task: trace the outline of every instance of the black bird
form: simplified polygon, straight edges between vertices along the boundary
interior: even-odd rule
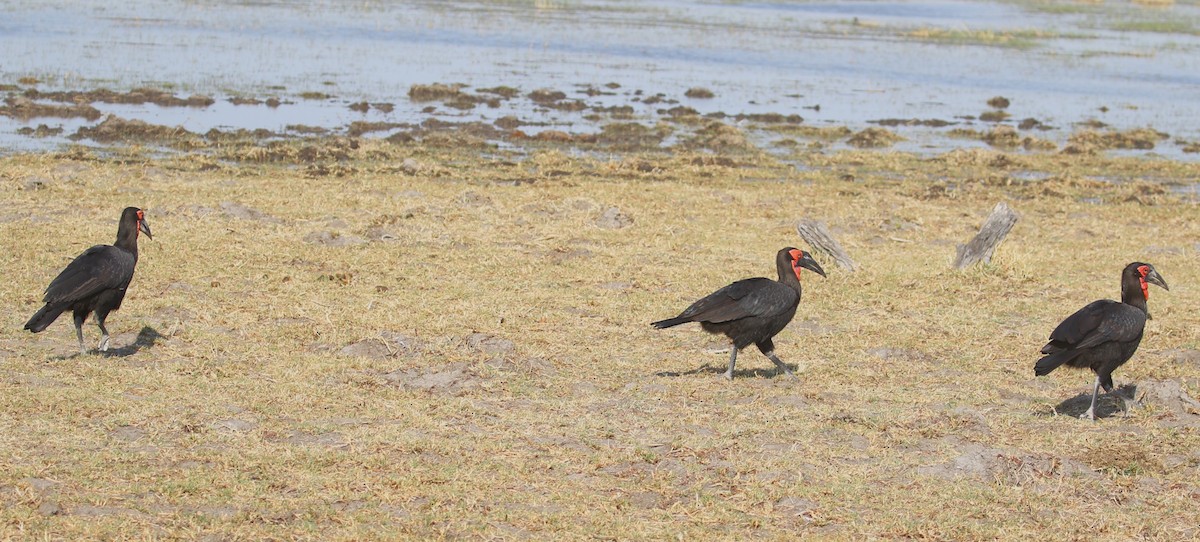
[[[1046,355],[1035,363],[1035,375],[1044,376],[1063,364],[1074,367],[1091,369],[1097,375],[1089,408],[1082,416],[1094,420],[1098,392],[1101,387],[1108,393],[1113,391],[1112,372],[1132,357],[1142,339],[1145,323],[1150,317],[1147,307],[1149,283],[1169,290],[1167,283],[1151,264],[1139,262],[1127,264],[1121,275],[1121,302],[1105,299],[1092,302],[1067,318],[1054,329],[1047,344],[1040,351]]]
[[[112,245],[97,245],[90,248],[74,259],[47,287],[43,300],[45,304],[25,325],[24,329],[36,333],[44,330],[57,319],[62,312],[69,310],[73,311],[74,323],[81,353],[86,353],[83,341],[82,325],[90,313],[94,312],[102,335],[98,348],[102,351],[108,351],[110,336],[104,324],[109,312],[119,309],[133,276],[138,257],[137,239],[140,231],[152,239],[152,234],[141,209],[129,206],[121,213],[116,242]]]
[[[780,250],[776,258],[778,281],[760,277],[737,281],[697,301],[676,317],[652,323],[655,328],[662,329],[689,322],[699,322],[705,331],[724,334],[733,342],[728,369],[723,375],[728,379],[732,379],[738,351],[752,343],[780,369],[787,374],[794,376],[791,370],[775,355],[772,338],[792,321],[801,298],[800,268],[807,268],[825,277],[825,272],[809,253],[788,246]]]

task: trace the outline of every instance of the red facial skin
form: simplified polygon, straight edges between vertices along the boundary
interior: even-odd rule
[[[795,249],[789,252],[792,258],[792,264],[793,271],[797,277],[797,281],[801,279],[801,267],[795,264],[804,256],[803,250]]]
[[[1139,266],[1138,271],[1140,275],[1139,279],[1144,298],[1148,300],[1149,296],[1148,284],[1145,278],[1149,272],[1149,266]]]

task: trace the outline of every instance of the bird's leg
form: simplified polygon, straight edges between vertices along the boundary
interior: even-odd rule
[[[1095,413],[1095,409],[1097,402],[1098,392],[1100,388],[1100,377],[1097,376],[1094,387],[1090,405],[1087,411],[1080,416],[1081,420],[1085,418],[1095,421],[1096,418]]]
[[[98,350],[104,352],[108,351],[109,347],[110,336],[105,326],[105,318],[97,318],[97,324],[101,331],[102,335],[98,348]]]
[[[731,352],[728,369],[724,374],[724,377],[729,380],[733,380],[733,374],[737,356],[738,352],[736,345],[731,344]]]
[[[795,374],[790,370],[786,364],[776,356],[773,350],[764,353],[776,366],[786,374],[795,378],[797,378]]]
[[[85,355],[87,352],[84,345],[82,327],[87,314],[74,313],[73,318],[75,328],[80,351],[80,355]]]

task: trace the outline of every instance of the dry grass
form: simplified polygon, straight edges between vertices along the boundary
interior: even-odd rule
[[[317,170],[276,165],[234,166],[196,158],[91,160],[39,155],[0,159],[0,233],[8,258],[0,335],[0,538],[433,539],[682,539],[909,538],[953,540],[1123,538],[1174,540],[1198,536],[1197,417],[1156,404],[1093,424],[1047,412],[1090,388],[1091,374],[1064,371],[1035,380],[1031,363],[1053,324],[1089,300],[1116,295],[1118,269],[1135,258],[1154,262],[1174,289],[1152,291],[1150,323],[1141,352],[1115,375],[1117,382],[1175,380],[1197,396],[1197,303],[1198,208],[1163,191],[1158,181],[1195,180],[1197,166],[1163,161],[969,151],[931,159],[871,151],[797,157],[813,168],[805,173],[758,154],[717,162],[679,153],[593,159],[551,151],[498,157],[368,143],[352,152],[350,167]],[[648,325],[733,279],[772,274],[773,253],[798,243],[792,224],[805,215],[827,221],[864,270],[807,278],[801,314],[775,341],[782,359],[800,366],[800,380],[778,378],[766,358],[747,350],[733,383],[719,377],[725,357],[704,352],[720,342],[692,326],[657,332]],[[113,237],[117,213],[126,205],[143,205],[157,238],[147,243],[126,306],[109,320],[120,356],[76,355],[67,320],[36,336],[19,330],[49,279],[77,252]],[[962,273],[949,271],[955,243],[968,240],[992,205],[1004,198],[1023,216],[992,265]],[[596,225],[610,205],[633,221],[621,229]],[[340,355],[342,348],[366,339],[360,351],[395,355]],[[33,177],[44,180],[41,190],[22,190]],[[1157,182],[1102,183],[1096,177]]]

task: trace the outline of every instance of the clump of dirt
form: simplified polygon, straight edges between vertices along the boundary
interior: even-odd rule
[[[591,110],[597,113],[606,114],[618,118],[633,118],[635,111],[632,106],[626,105],[616,105],[612,106],[592,106]]]
[[[566,94],[561,91],[549,89],[538,89],[528,93],[528,98],[535,103],[542,105],[546,105],[566,99]]]
[[[1009,118],[1010,114],[1004,111],[985,111],[979,115],[979,120],[986,122],[993,122],[991,123],[1001,122]]]
[[[925,126],[938,128],[956,124],[958,123],[937,119],[909,119],[887,118],[889,119],[870,120],[866,122],[886,127],[905,126]]]
[[[1043,123],[1035,118],[1026,118],[1021,120],[1018,124],[1018,129],[1025,131],[1033,129],[1044,131],[1052,130],[1054,127]]]
[[[442,101],[451,99],[460,95],[462,88],[466,85],[458,84],[451,85],[440,83],[435,83],[427,85],[415,84],[410,87],[408,94],[409,99],[414,102]]]
[[[673,119],[679,119],[689,117],[699,117],[699,112],[691,107],[683,106],[676,106],[668,109],[661,109],[657,110],[658,114],[667,116]]]
[[[493,123],[496,127],[507,130],[514,130],[522,126],[528,124],[517,117],[510,115],[506,115],[495,120]]]
[[[84,118],[88,120],[94,120],[100,118],[101,112],[88,104],[56,105],[38,103],[27,97],[19,96],[9,96],[5,101],[4,105],[0,107],[0,115],[20,120],[27,120],[33,118],[49,117],[60,118]]]
[[[359,137],[367,133],[393,130],[399,128],[412,128],[412,125],[401,123],[354,121],[349,126],[346,133],[351,137]]]
[[[345,346],[338,351],[339,356],[364,357],[375,359],[381,359],[412,356],[420,353],[423,349],[421,342],[416,338],[397,332],[383,331],[376,336],[358,341]]]
[[[1184,421],[1191,425],[1200,425],[1200,402],[1190,396],[1183,388],[1180,382],[1176,380],[1145,380],[1137,383],[1134,392],[1134,400],[1136,406],[1151,405],[1172,414],[1179,420]]]
[[[746,150],[753,147],[744,133],[736,127],[719,122],[711,122],[697,132],[683,144],[687,148],[705,148],[716,151],[733,150]]]
[[[1068,148],[1063,151],[1073,154],[1090,154],[1100,151],[1114,149],[1130,149],[1147,150],[1154,149],[1157,142],[1168,139],[1170,135],[1148,128],[1142,128],[1124,131],[1109,131],[1101,132],[1093,130],[1086,130],[1072,134],[1068,141]]]
[[[464,345],[470,350],[487,354],[499,356],[505,356],[511,354],[515,351],[515,343],[508,339],[485,333],[475,332],[467,336],[463,341]]]
[[[1019,451],[987,447],[977,444],[967,444],[955,459],[943,464],[929,465],[918,468],[918,474],[948,479],[971,478],[987,482],[997,482],[1009,485],[1021,486],[1037,481],[1054,478],[1087,477],[1099,477],[1089,466],[1076,460],[1043,454],[1032,454]]]
[[[899,141],[904,139],[900,136],[884,128],[869,127],[851,136],[846,142],[850,145],[859,148],[879,148],[888,147]]]
[[[747,121],[764,124],[790,124],[797,125],[804,122],[804,118],[797,114],[784,115],[779,113],[759,113],[757,114],[739,114],[731,117],[738,121]]]
[[[1010,104],[1010,100],[1002,96],[997,96],[992,98],[987,101],[987,105],[995,109],[1006,109]]]
[[[767,126],[767,129],[778,133],[792,135],[803,138],[829,141],[833,141],[853,135],[853,131],[849,128],[845,126],[816,126],[781,124]]]
[[[222,130],[214,128],[204,134],[205,139],[215,142],[226,142],[255,141],[278,137],[279,135],[269,130],[261,128],[250,130],[245,129],[227,130]]]
[[[345,234],[338,232],[326,230],[317,231],[311,232],[304,237],[304,241],[307,243],[333,247],[343,247],[356,245],[366,243],[366,239],[352,234]]]
[[[74,140],[89,139],[102,143],[127,142],[152,143],[167,145],[178,145],[188,142],[192,142],[198,146],[199,136],[181,127],[171,127],[151,124],[138,120],[128,120],[110,114],[106,119],[97,125],[80,127],[76,132],[67,138]]]
[[[715,97],[715,94],[709,89],[701,87],[694,87],[688,89],[685,93],[685,97],[696,99],[711,99]]]
[[[1010,149],[1019,146],[1021,142],[1021,138],[1016,129],[1007,125],[997,125],[989,132],[983,136],[982,140],[994,147]]]
[[[405,389],[439,393],[455,396],[462,395],[480,386],[485,382],[484,378],[474,373],[468,363],[460,362],[450,364],[437,368],[432,368],[424,370],[416,369],[399,369],[382,375],[388,382]]]
[[[50,127],[45,124],[39,124],[36,128],[23,127],[17,130],[17,134],[39,138],[50,137],[60,135],[64,131],[62,127]]]
[[[319,135],[328,133],[330,130],[324,127],[299,124],[285,125],[285,131],[291,132],[304,135]]]
[[[240,146],[223,150],[219,154],[222,159],[244,162],[275,163],[312,163],[320,161],[340,161],[349,159],[353,151],[359,147],[356,139],[336,137],[324,139],[312,139],[299,143],[295,141],[268,141],[264,145],[250,146]]]
[[[667,136],[671,134],[673,130],[665,124],[661,124],[651,127],[636,123],[612,123],[604,125],[596,136],[596,143],[611,147],[616,150],[637,150],[658,148]]]
[[[473,109],[480,104],[486,104],[493,109],[500,106],[500,98],[475,95],[462,91],[467,85],[434,83],[429,85],[413,85],[409,91],[409,99],[414,102],[424,102],[439,101],[448,107],[461,110],[468,110]],[[393,104],[370,104],[375,108],[386,113],[392,110]]]
[[[594,222],[595,225],[603,229],[623,229],[633,224],[633,218],[614,205],[605,209]]]
[[[569,100],[564,92],[551,89],[538,89],[529,93],[527,97],[537,105],[548,108],[563,111],[581,111],[588,108],[587,104],[579,100]]]
[[[183,98],[162,90],[150,88],[137,88],[124,93],[115,92],[107,89],[99,89],[88,91],[72,91],[42,92],[32,88],[24,92],[24,96],[32,100],[44,100],[78,104],[84,104],[97,102],[115,104],[132,104],[137,105],[150,103],[164,107],[207,107],[216,103],[213,98],[202,95],[194,95]]]
[[[219,204],[220,211],[227,217],[241,220],[262,221],[277,223],[280,222],[278,219],[259,210],[234,201],[224,201]]]
[[[520,90],[516,88],[505,86],[499,86],[495,87],[478,89],[480,93],[494,94],[506,99],[514,98],[520,94]]]
[[[934,158],[936,160],[956,167],[969,166],[980,166],[1001,169],[1011,166],[1012,162],[1006,154],[1000,152],[982,149],[956,149]]]

